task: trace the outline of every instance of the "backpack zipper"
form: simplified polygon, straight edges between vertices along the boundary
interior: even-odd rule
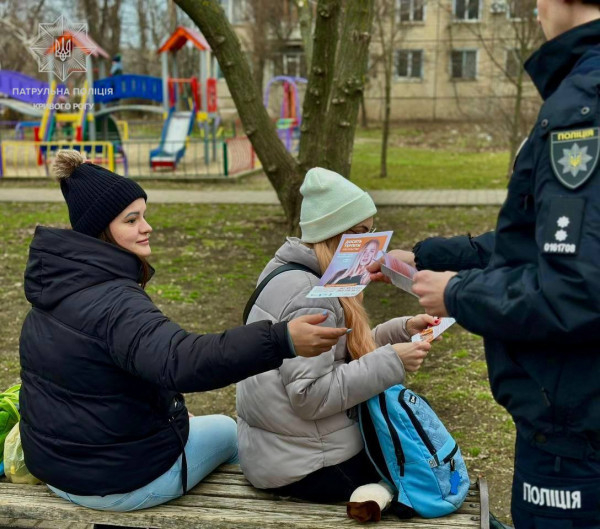
[[[454,467],[454,463],[453,458],[456,453],[458,450],[458,444],[456,443],[454,447],[450,453],[444,458],[442,462],[443,464],[447,463],[451,460],[451,470],[454,470],[453,465]]]
[[[398,398],[399,403],[408,415],[410,420],[418,434],[424,443],[430,453],[435,459],[436,462],[439,466],[439,461],[437,457],[437,452],[433,444],[426,433],[422,425],[408,404],[404,401],[404,395],[406,391],[406,387],[400,391]]]
[[[381,410],[383,416],[388,428],[394,446],[394,450],[396,457],[399,462],[400,470],[400,475],[404,477],[405,456],[403,451],[401,442],[397,433],[391,422],[387,409],[387,406],[384,393],[380,393],[378,397]]]

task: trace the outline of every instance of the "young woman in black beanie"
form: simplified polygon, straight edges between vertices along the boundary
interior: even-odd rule
[[[232,419],[218,415],[190,418],[181,393],[215,389],[274,368],[295,355],[314,356],[331,348],[346,330],[317,326],[326,316],[307,316],[273,324],[266,320],[216,334],[201,335],[187,332],[162,314],[142,289],[154,271],[149,265],[151,227],[145,219],[147,193],[135,182],[88,162],[78,151],[59,151],[54,168],[68,207],[72,231],[38,226],[31,244],[25,276],[25,294],[32,307],[24,322],[20,340],[21,378],[21,436],[27,468],[60,496],[75,503],[95,509],[126,511],[154,506],[180,496],[223,462],[237,462],[236,425]]]

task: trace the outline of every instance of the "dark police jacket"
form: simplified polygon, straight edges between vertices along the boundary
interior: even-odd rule
[[[466,237],[425,240],[414,249],[418,268],[457,270],[469,267],[450,280],[443,297],[449,314],[467,329],[484,337],[493,396],[514,416],[518,432],[536,446],[553,454],[578,458],[600,458],[600,20],[577,27],[546,43],[525,64],[544,101],[536,125],[519,153],[495,232],[473,239]]]
[[[186,332],[162,314],[138,284],[140,263],[136,256],[108,243],[68,230],[38,227],[32,242],[25,275],[25,293],[32,307],[23,324],[20,342],[22,388],[20,397],[22,441],[27,467],[36,477],[66,492],[81,495],[102,495],[132,491],[151,482],[169,469],[181,454],[189,432],[188,414],[180,393],[211,390],[280,366],[284,358],[291,357],[285,323],[259,322],[217,334],[200,335]]]

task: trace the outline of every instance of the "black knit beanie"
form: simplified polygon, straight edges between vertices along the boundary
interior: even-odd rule
[[[100,166],[85,161],[85,157],[78,151],[72,150],[62,150],[57,153],[53,168],[54,172],[60,183],[62,193],[68,206],[70,222],[73,230],[97,238],[103,230],[128,206],[137,199],[142,198],[147,201],[147,196],[141,186],[134,182]]]

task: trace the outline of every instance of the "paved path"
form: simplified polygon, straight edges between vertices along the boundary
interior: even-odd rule
[[[382,190],[369,192],[378,206],[459,206],[482,205],[501,205],[506,197],[506,190]],[[255,204],[278,205],[278,201],[274,191],[213,191],[169,190],[151,189],[147,191],[150,203],[200,203],[223,204]],[[4,188],[0,187],[0,202],[63,202],[63,197],[59,189],[11,188]]]

